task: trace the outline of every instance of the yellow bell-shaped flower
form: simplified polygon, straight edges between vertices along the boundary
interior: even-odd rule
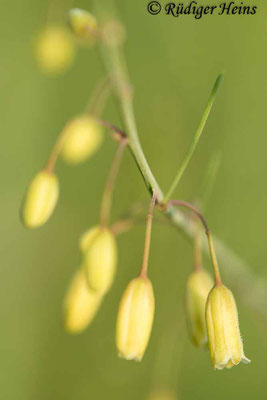
[[[74,58],[75,50],[73,39],[67,29],[63,27],[59,26],[48,26],[44,31],[40,33],[36,41],[35,46],[35,56],[38,63],[42,71],[49,74],[55,74],[63,72],[72,62]]]
[[[108,228],[96,227],[85,234],[81,240],[80,245],[84,252],[84,259],[83,263],[88,282],[91,289],[103,294],[107,292],[111,286],[113,282],[116,270],[117,260],[117,250],[116,241],[113,233]]]
[[[95,316],[98,310],[102,300],[102,296],[99,294],[91,290],[88,286],[85,275],[83,269],[79,269],[75,274],[72,280],[65,299],[64,304],[64,321],[65,329],[70,333],[76,334],[80,333],[91,323]]]
[[[97,151],[101,144],[103,140],[103,134],[101,126],[97,122],[93,117],[84,115],[73,119],[73,120],[68,123],[64,129],[63,135],[65,137],[61,153],[64,160],[68,163],[73,164],[77,164],[84,161]]]
[[[205,315],[205,311],[208,295],[213,286],[213,281],[210,275],[203,269],[193,272],[189,276],[186,286],[185,303],[185,308],[189,333],[191,338],[193,342],[197,347],[205,345],[208,341],[207,336],[206,324]]]
[[[59,193],[59,189],[58,180],[55,174],[44,171],[40,171],[34,178],[30,184],[28,189],[23,203],[22,214],[22,218],[24,225],[28,228],[36,228],[42,226],[49,218],[53,212],[57,202]]]
[[[69,11],[69,24],[72,31],[77,38],[84,40],[88,43],[88,39],[92,43],[94,40],[98,25],[96,19],[92,14],[87,11],[80,9],[76,8]]]
[[[223,285],[213,287],[208,297],[206,309],[206,318],[210,355],[212,364],[215,369],[222,369],[225,367],[230,368],[235,365],[238,365],[240,362],[249,363],[250,361],[244,354],[242,341],[239,329],[238,315],[235,301],[232,293],[228,288]]]
[[[117,320],[116,339],[117,348],[120,356],[128,360],[132,360],[141,361],[149,341],[151,333],[154,317],[155,303],[152,282],[146,277],[138,277],[129,283],[122,297],[119,308]]]

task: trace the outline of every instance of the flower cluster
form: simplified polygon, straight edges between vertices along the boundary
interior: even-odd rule
[[[54,171],[56,162],[59,156],[66,162],[73,165],[85,161],[99,149],[103,139],[103,125],[111,129],[118,144],[117,148],[108,176],[101,205],[99,222],[81,236],[79,244],[81,263],[71,282],[64,301],[64,318],[66,331],[74,334],[82,332],[93,320],[105,296],[112,286],[117,268],[117,255],[116,230],[110,223],[112,196],[123,150],[129,144],[126,133],[99,118],[99,108],[95,104],[103,100],[98,93],[92,107],[86,112],[72,119],[62,131],[44,168],[36,174],[29,186],[22,206],[22,219],[25,226],[31,229],[40,227],[48,221],[54,211],[59,195],[59,183]],[[239,327],[236,304],[232,293],[222,282],[211,234],[205,219],[194,206],[183,201],[173,200],[164,201],[162,196],[153,190],[147,221],[143,260],[140,272],[137,277],[130,281],[122,296],[118,312],[116,334],[116,343],[119,356],[128,360],[142,360],[150,338],[154,319],[155,303],[153,287],[147,274],[150,249],[153,213],[155,207],[167,214],[172,207],[183,206],[193,211],[203,224],[207,235],[214,276],[214,280],[202,266],[198,229],[195,236],[195,260],[194,271],[189,275],[186,286],[185,309],[190,337],[197,348],[208,344],[212,364],[215,369],[229,368],[242,362],[249,363],[244,353]],[[39,61],[45,69],[55,71],[66,66],[72,56],[72,48],[63,31],[50,31],[39,39],[38,49]],[[92,15],[84,11],[75,9],[69,13],[69,24],[73,33],[79,40],[91,41],[100,35],[97,22]]]

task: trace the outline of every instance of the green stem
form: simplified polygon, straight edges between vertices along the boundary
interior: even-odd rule
[[[267,303],[267,282],[263,279],[255,274],[247,264],[226,245],[218,238],[213,235],[213,238],[220,261],[223,268],[225,277],[232,283],[232,287],[235,287],[244,303],[251,309],[267,319],[267,309],[262,305]],[[140,144],[138,139],[136,140],[137,133],[131,104],[121,104],[125,102],[124,96],[120,96],[120,92],[116,89],[116,95],[119,101],[123,119],[127,128],[127,133],[131,139],[129,145],[136,161],[140,171],[152,196],[151,188],[154,187],[159,202],[163,199],[162,193],[144,157],[142,149],[139,154]],[[165,215],[180,232],[185,234],[187,238],[193,239],[194,233],[192,229],[192,225],[184,215],[175,207],[170,207],[166,210]],[[102,57],[108,73],[111,72],[114,80],[120,73],[123,68],[120,64],[120,58],[115,62],[112,61],[113,58],[110,53],[113,53],[108,46],[102,43],[101,47]],[[95,0],[95,5],[98,10],[100,15],[105,13],[108,17],[112,16],[112,10],[106,8],[108,2]],[[203,242],[203,251],[207,256],[209,253],[209,249],[207,244]],[[250,296],[247,295],[249,289]],[[117,73],[117,65],[119,69]],[[109,64],[111,68],[109,71]]]
[[[145,182],[145,183],[151,194],[155,193],[159,201],[161,201],[163,197],[162,192],[149,166],[140,143],[135,120],[132,99],[132,93],[126,70],[119,47],[113,43],[103,40],[100,44],[102,58],[113,84],[113,90],[119,104],[121,114],[125,132],[127,132],[128,140],[128,144],[133,156]]]
[[[203,131],[209,115],[218,91],[223,75],[219,74],[216,80],[208,101],[208,102],[201,120],[187,154],[181,165],[169,190],[164,198],[163,202],[165,205],[172,195],[181,179],[192,157],[201,135]]]

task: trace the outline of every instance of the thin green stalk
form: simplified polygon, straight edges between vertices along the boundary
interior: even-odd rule
[[[147,275],[148,263],[150,250],[151,236],[152,229],[153,213],[156,201],[156,196],[157,195],[153,194],[148,213],[147,220],[146,232],[145,241],[144,252],[143,261],[139,277],[146,277]]]
[[[115,183],[119,170],[120,165],[122,157],[125,147],[127,144],[127,138],[122,138],[119,143],[114,157],[111,165],[106,184],[103,195],[102,200],[100,215],[100,226],[109,226],[110,214]]]
[[[207,105],[197,130],[192,142],[189,148],[188,152],[179,169],[172,184],[171,184],[170,188],[164,198],[163,202],[165,205],[172,195],[181,179],[192,157],[201,135],[203,131],[209,115],[217,94],[223,75],[219,74],[216,80],[208,101]]]
[[[147,187],[151,195],[155,193],[159,201],[162,201],[163,195],[161,190],[149,166],[140,143],[135,120],[132,98],[132,88],[128,77],[126,65],[121,50],[121,46],[116,43],[116,39],[112,40],[112,27],[109,29],[109,24],[114,26],[114,22],[110,21],[110,14],[109,16],[109,20],[105,22],[105,26],[108,32],[102,36],[102,39],[99,44],[102,60],[113,84],[113,92],[117,99],[122,120],[124,131],[127,132],[128,140],[128,144],[133,156],[140,171]],[[95,1],[95,6],[100,12],[104,11],[106,14],[107,10],[100,1]]]

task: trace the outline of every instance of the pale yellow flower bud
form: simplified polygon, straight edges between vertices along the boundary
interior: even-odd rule
[[[95,316],[98,310],[102,300],[102,296],[99,294],[91,290],[88,286],[85,275],[83,269],[78,270],[72,280],[65,299],[64,303],[64,307],[65,329],[70,333],[76,334],[81,332],[91,323]]]
[[[153,323],[155,303],[152,283],[147,277],[138,277],[129,283],[122,297],[119,308],[117,320],[116,338],[117,348],[120,356],[128,360],[132,360],[141,361],[149,341]]]
[[[100,226],[94,226],[85,232],[81,237],[79,243],[79,247],[82,253],[85,254],[87,254],[86,253],[93,241],[100,232],[101,229]]]
[[[61,153],[64,160],[69,163],[74,164],[80,163],[85,160],[98,150],[103,140],[103,134],[101,126],[97,122],[93,117],[88,116],[84,115],[76,118],[69,122],[64,129],[63,133],[65,136],[66,134]]]
[[[86,234],[83,237],[80,245],[84,252],[84,265],[88,283],[91,289],[103,294],[109,290],[113,282],[116,270],[117,260],[117,248],[115,238],[113,234],[109,229],[98,227],[91,230]]]
[[[74,33],[77,38],[88,41],[88,40],[92,41],[92,39],[94,39],[98,24],[96,19],[93,15],[86,11],[81,9],[76,8],[69,11],[69,24],[73,33]]]
[[[26,227],[31,228],[36,228],[42,226],[49,218],[53,212],[57,202],[59,193],[59,189],[58,180],[55,174],[46,172],[47,171],[40,171],[34,178],[30,184],[28,189],[23,203],[22,216],[23,222]]]
[[[209,292],[213,286],[213,281],[209,274],[203,268],[202,270],[196,271],[190,274],[186,286],[185,305],[188,329],[193,342],[197,347],[202,346],[206,344],[208,340],[207,337],[205,313],[206,304]]]
[[[177,398],[174,393],[168,390],[159,389],[152,392],[148,399],[151,400],[176,400]]]
[[[75,49],[73,39],[67,29],[59,26],[49,26],[38,36],[35,47],[35,53],[36,59],[42,71],[49,74],[55,74],[60,73],[66,69],[72,62],[74,58]]]
[[[223,285],[219,285],[212,289],[208,297],[206,309],[206,317],[210,355],[212,364],[215,369],[222,369],[225,367],[230,368],[235,365],[238,365],[241,361],[248,364],[250,361],[244,354],[242,341],[239,329],[238,315],[235,301],[232,293],[228,288]]]

